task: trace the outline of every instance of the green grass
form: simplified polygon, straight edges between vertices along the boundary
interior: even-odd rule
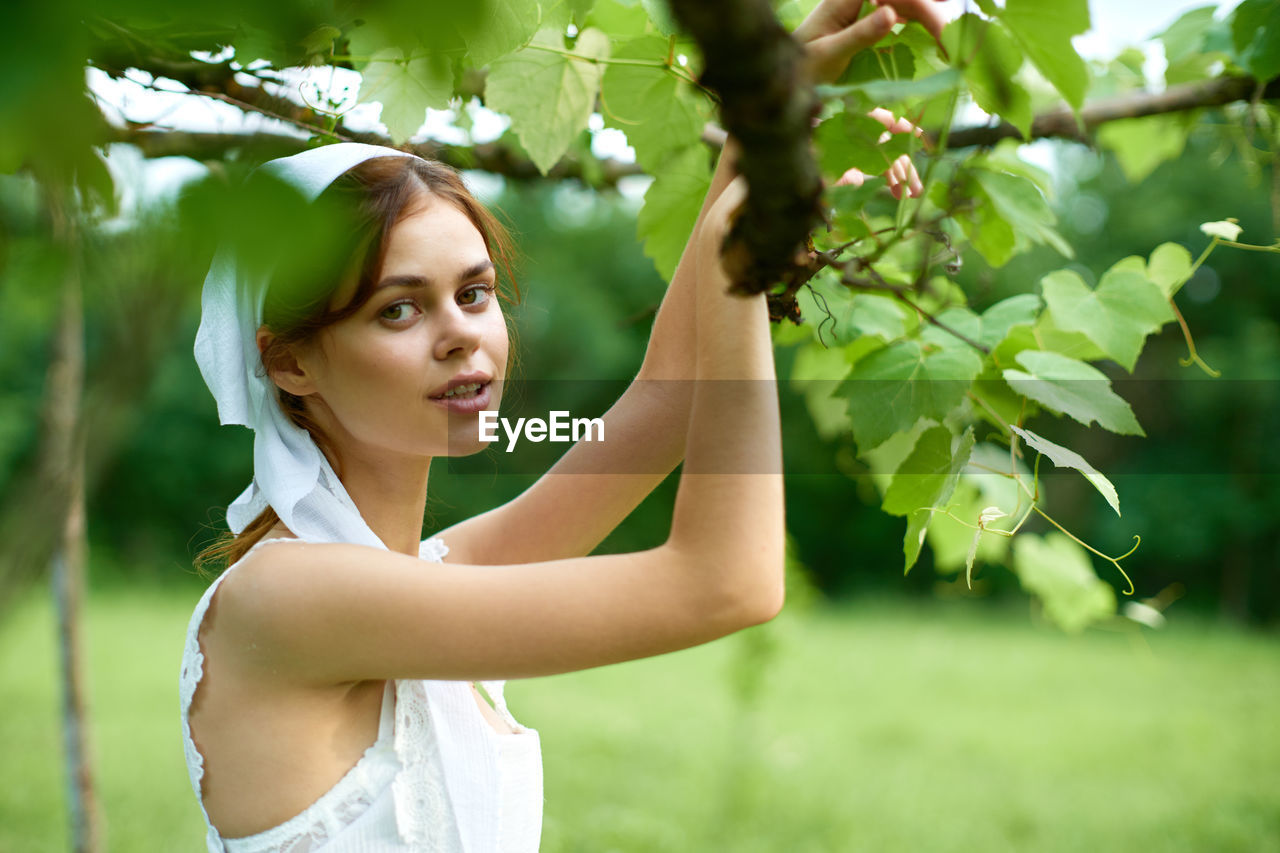
[[[771,624],[684,653],[507,685],[515,716],[541,733],[546,801],[542,850],[547,853],[621,851],[1255,851],[1280,850],[1280,640],[1178,616],[1161,632],[1091,632],[1074,638],[1030,625],[1025,614],[951,602],[917,606],[867,602],[851,608],[785,614]],[[97,770],[111,851],[203,850],[202,824],[182,760],[176,684],[185,626],[199,592],[111,591],[91,595],[87,627]],[[52,614],[44,596],[26,600],[0,628],[0,851],[61,851],[68,848],[59,740]],[[755,699],[739,699],[754,680]]]

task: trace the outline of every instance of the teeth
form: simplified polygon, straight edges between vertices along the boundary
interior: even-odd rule
[[[451,397],[472,396],[480,389],[482,383],[472,383],[458,386],[448,391],[441,396],[447,398]]]

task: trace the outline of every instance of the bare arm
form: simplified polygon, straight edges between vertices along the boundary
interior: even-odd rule
[[[638,376],[603,417],[605,442],[576,442],[546,474],[510,502],[445,529],[440,535],[449,546],[451,561],[487,564],[521,563],[588,555],[684,458],[696,365],[689,355],[694,336],[696,277],[693,248],[707,213],[733,178],[737,144],[730,140],[725,145],[690,238],[657,313],[644,360]]]
[[[219,589],[219,617],[239,641],[234,654],[240,667],[301,683],[326,684],[377,678],[516,678],[582,669],[691,646],[773,617],[783,604],[783,514],[780,437],[772,355],[764,297],[730,298],[717,251],[726,216],[743,195],[737,185],[708,216],[713,225],[698,239],[692,260],[700,281],[694,308],[698,352],[686,465],[679,486],[670,538],[662,546],[643,552],[499,566],[430,564],[402,554],[346,544],[269,545],[252,554]]]
[[[687,353],[694,336],[693,316],[697,289],[691,248],[697,244],[708,212],[736,175],[737,143],[730,137],[725,145],[689,241],[656,316],[639,376],[604,416],[606,442],[574,444],[548,472],[512,501],[446,529],[441,535],[451,548],[451,560],[488,564],[531,562],[589,554],[674,468],[683,456],[692,403],[689,387],[695,368]],[[824,0],[794,32],[806,48],[814,78],[820,82],[837,79],[854,55],[884,37],[899,18],[919,20],[936,38],[944,23],[929,0],[880,0],[889,9],[859,19],[864,0]],[[921,189],[909,159],[904,154],[886,174],[895,197]],[[884,110],[874,115],[897,133],[913,129],[904,122],[897,122]]]

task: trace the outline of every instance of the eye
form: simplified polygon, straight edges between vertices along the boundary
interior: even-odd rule
[[[479,284],[468,288],[459,295],[460,304],[466,306],[485,305],[491,298],[497,287],[491,284]]]
[[[406,300],[390,304],[378,315],[383,319],[393,322],[401,322],[412,316],[411,309],[415,308],[414,303],[410,300]]]

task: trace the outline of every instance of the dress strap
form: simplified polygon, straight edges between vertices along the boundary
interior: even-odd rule
[[[378,742],[390,739],[393,735],[396,688],[394,679],[386,679],[381,708],[381,713],[377,738]]]

